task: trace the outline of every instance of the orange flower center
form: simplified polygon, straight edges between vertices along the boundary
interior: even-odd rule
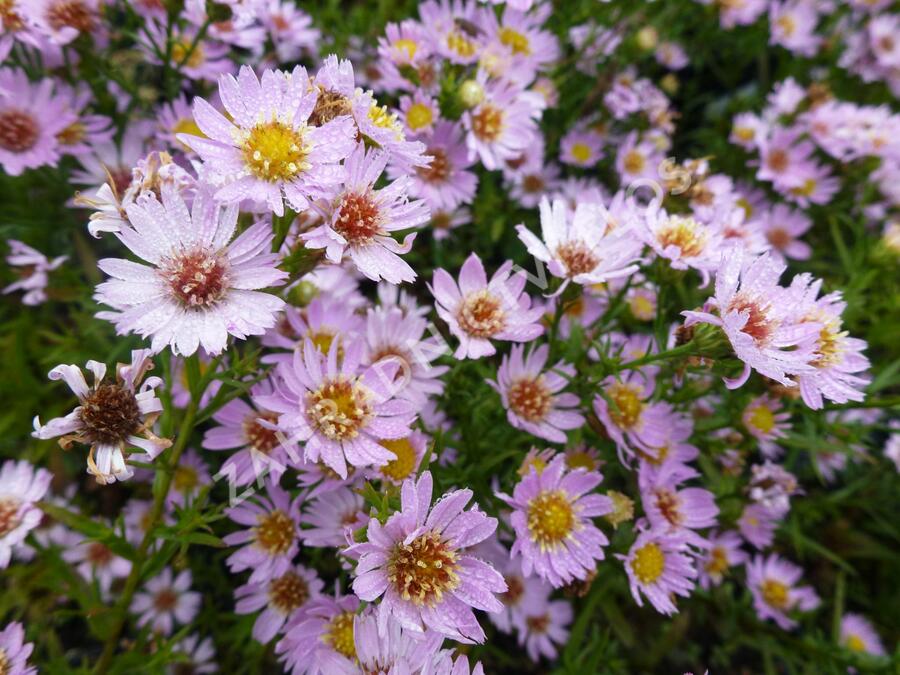
[[[394,549],[388,563],[388,578],[402,598],[418,606],[433,606],[442,600],[443,594],[456,588],[460,581],[457,573],[458,567],[458,554],[449,548],[437,532],[432,531],[421,535],[408,544],[398,543]]]

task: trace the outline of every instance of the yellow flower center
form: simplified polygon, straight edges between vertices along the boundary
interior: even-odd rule
[[[295,524],[287,514],[280,510],[275,510],[270,513],[259,517],[258,523],[255,529],[256,533],[256,543],[270,555],[278,555],[286,553],[295,539]]]
[[[333,380],[325,384],[318,390],[307,395],[307,404],[306,415],[312,427],[331,440],[340,441],[355,438],[361,429],[373,415],[369,391],[361,385],[342,380]]]
[[[180,118],[175,124],[172,129],[173,134],[179,134],[181,133],[206,138],[205,134],[201,130],[193,118]]]
[[[740,140],[744,142],[751,142],[755,137],[755,132],[753,128],[744,126],[739,126],[734,129],[735,136]]]
[[[487,142],[491,142],[497,139],[501,134],[503,127],[503,112],[499,109],[491,105],[485,103],[480,110],[472,115],[472,120],[471,124],[473,133],[481,140]]]
[[[840,361],[843,350],[842,345],[843,339],[849,334],[845,331],[839,331],[840,326],[839,322],[832,321],[826,324],[820,332],[817,347],[818,357],[812,362],[815,367],[822,368],[834,365]]]
[[[271,581],[268,589],[268,593],[271,604],[282,614],[288,614],[302,606],[310,596],[307,581],[291,570],[282,576]]]
[[[710,556],[705,565],[705,569],[710,576],[718,578],[725,574],[729,567],[727,555],[725,549],[720,546],[714,546],[710,552]]]
[[[609,408],[609,415],[613,422],[622,429],[629,429],[636,425],[644,408],[644,404],[640,397],[639,390],[636,386],[617,382],[608,387],[607,394],[615,405]]]
[[[464,34],[458,31],[453,31],[446,37],[448,49],[464,58],[470,58],[476,53],[477,47],[475,43],[467,38]]]
[[[682,256],[693,257],[700,255],[704,250],[708,237],[704,229],[692,217],[671,216],[657,233],[657,239],[664,248],[673,245],[678,247]]]
[[[655,306],[651,298],[643,294],[639,293],[632,296],[629,300],[629,306],[631,311],[635,318],[644,321],[648,321],[654,318],[655,314]]]
[[[183,63],[190,68],[196,68],[200,66],[204,63],[204,55],[202,46],[199,42],[190,53],[187,57],[189,51],[191,46],[191,42],[186,40],[176,40],[172,43],[171,56],[171,63],[178,65]]]
[[[65,145],[74,145],[80,142],[85,138],[86,132],[86,127],[82,122],[76,121],[58,133],[56,137],[60,144]]]
[[[258,178],[270,182],[290,180],[307,167],[305,160],[308,148],[305,146],[302,132],[293,128],[287,124],[277,121],[270,121],[256,126],[252,128],[242,146],[243,157],[250,172]]]
[[[404,53],[409,61],[412,61],[417,51],[417,45],[415,41],[407,38],[402,38],[395,41],[393,44],[393,48]]]
[[[404,137],[402,127],[398,121],[397,114],[389,111],[386,105],[379,106],[373,103],[368,112],[368,116],[374,125],[380,128],[389,129],[394,131],[399,140]]]
[[[416,451],[408,437],[400,439],[379,441],[381,445],[396,455],[396,459],[392,460],[387,464],[379,469],[381,473],[397,482],[401,482],[406,478],[410,476],[416,468],[417,462]]]
[[[789,600],[789,590],[787,586],[779,581],[772,579],[765,579],[761,585],[761,591],[764,601],[769,605],[778,609],[787,609]]]
[[[815,179],[811,178],[808,178],[800,185],[790,190],[793,195],[804,197],[811,197],[814,193],[817,187],[817,183]]]
[[[571,151],[573,158],[580,163],[586,163],[590,160],[592,155],[591,148],[585,143],[578,142],[573,144]]]
[[[846,639],[846,644],[849,649],[855,652],[861,653],[867,651],[865,641],[864,643],[863,639],[856,635],[849,635]]]
[[[613,510],[604,516],[606,520],[616,528],[622,523],[630,521],[634,516],[634,501],[626,495],[618,491],[610,490],[606,495],[612,500],[613,506]]]
[[[510,48],[514,54],[528,55],[531,53],[529,40],[527,36],[509,27],[502,27],[499,33],[500,42],[505,46]]]
[[[406,117],[406,122],[408,127],[414,131],[418,131],[431,125],[433,121],[433,113],[431,108],[427,105],[423,103],[415,103],[407,110]]]
[[[633,149],[626,153],[623,161],[623,165],[626,172],[632,174],[637,174],[643,171],[645,164],[645,159],[643,154],[637,150]]]
[[[749,416],[750,424],[756,429],[764,434],[770,434],[776,425],[775,417],[772,411],[765,405],[757,405]]]
[[[175,470],[173,477],[174,488],[179,492],[186,494],[192,491],[199,484],[199,477],[195,468],[188,465],[179,465]]]
[[[471,293],[465,297],[457,313],[457,319],[460,326],[466,333],[477,338],[488,338],[503,330],[505,323],[505,315],[502,309],[500,299],[493,295],[486,289]]]
[[[596,460],[585,450],[574,450],[567,453],[565,458],[566,466],[570,469],[575,469],[582,468],[591,471],[597,468],[596,465]]]
[[[418,606],[426,605],[430,607],[441,602],[444,593],[451,591],[459,585],[458,568],[458,554],[449,548],[437,532],[432,531],[421,535],[408,544],[398,543],[391,554],[388,564],[388,578],[402,598]]]
[[[651,542],[646,544],[636,551],[633,558],[630,563],[633,572],[642,585],[648,585],[657,581],[663,574],[665,567],[665,556],[660,546],[656,542]]]
[[[356,654],[354,636],[354,614],[351,612],[343,612],[332,618],[328,625],[328,630],[323,634],[322,639],[325,643],[329,645],[337,652],[351,660],[356,660]]]
[[[572,533],[576,525],[576,519],[572,503],[565,491],[561,490],[547,491],[542,491],[528,503],[527,522],[531,538],[543,549],[552,548],[558,545]]]

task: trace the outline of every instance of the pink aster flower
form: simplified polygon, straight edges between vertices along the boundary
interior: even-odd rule
[[[782,451],[777,444],[777,439],[784,438],[791,427],[790,422],[790,413],[783,411],[780,400],[772,398],[767,393],[752,400],[743,411],[742,422],[746,430],[758,441],[761,452],[768,458],[778,457]]]
[[[790,498],[795,495],[803,493],[795,476],[780,465],[767,460],[761,465],[757,464],[751,467],[752,476],[748,487],[749,495],[753,501],[762,505],[775,516],[782,517],[787,514],[790,509]]]
[[[434,129],[434,124],[440,120],[440,109],[437,99],[431,97],[421,90],[417,90],[410,96],[404,96],[400,98],[400,108],[406,128],[412,135],[419,134],[430,135]]]
[[[62,554],[64,560],[75,567],[80,576],[87,582],[96,582],[101,592],[102,596],[106,597],[115,581],[126,578],[131,570],[132,563],[114,553],[103,543],[73,534],[71,540],[65,547]]]
[[[567,470],[564,455],[558,455],[542,471],[532,466],[527,474],[517,483],[512,496],[497,495],[514,509],[509,520],[517,536],[510,555],[521,555],[523,572],[527,576],[535,573],[558,588],[577,579],[585,580],[595,569],[594,561],[604,559],[603,547],[609,543],[605,535],[593,524],[592,519],[613,512],[613,503],[608,497],[590,493],[603,479],[599,472],[581,469]]]
[[[232,574],[251,569],[250,583],[260,583],[279,577],[288,571],[299,548],[299,514],[302,495],[292,499],[289,494],[272,481],[267,481],[265,494],[259,494],[226,511],[226,515],[233,521],[248,528],[228,535],[223,539],[228,546],[243,545],[240,549],[231,555],[226,561]]]
[[[556,197],[551,203],[545,196],[540,203],[542,240],[532,233],[523,224],[516,227],[519,237],[533,256],[547,264],[552,275],[586,286],[603,283],[631,275],[638,269],[637,264],[643,245],[626,224],[613,225],[612,218],[602,205],[579,203],[571,217],[563,200]]]
[[[302,527],[301,534],[304,545],[312,547],[344,547],[352,536],[353,532],[366,525],[368,518],[362,496],[356,491],[346,487],[340,487],[318,495],[306,502],[300,521]]]
[[[190,591],[192,580],[191,570],[184,570],[174,577],[171,569],[167,567],[145,583],[143,590],[135,594],[130,610],[139,615],[137,625],[141,627],[149,625],[154,632],[170,636],[176,625],[188,625],[198,613],[202,600],[201,593]]]
[[[267,472],[275,480],[279,480],[286,467],[292,465],[292,457],[300,457],[297,443],[283,435],[280,439],[277,428],[278,413],[257,405],[256,398],[272,394],[272,386],[267,383],[259,383],[251,389],[252,406],[239,398],[229,401],[213,414],[213,419],[222,426],[207,429],[201,446],[210,450],[237,449],[223,464],[218,474],[227,477],[229,481],[238,486],[246,485],[253,482]]]
[[[192,634],[177,642],[172,648],[172,652],[179,655],[179,660],[177,664],[173,664],[173,668],[185,667],[190,672],[198,675],[217,672],[218,668],[216,662],[214,645],[210,637],[201,640],[197,634]],[[176,670],[168,675],[175,675]]]
[[[67,260],[69,256],[60,256],[51,260],[35,249],[17,240],[9,239],[10,252],[5,261],[11,266],[20,269],[16,271],[20,274],[20,279],[3,288],[3,293],[6,294],[21,290],[25,291],[22,300],[23,304],[31,306],[41,304],[47,300],[46,288],[48,284],[48,273],[61,265]]]
[[[255,622],[252,633],[254,639],[264,644],[270,642],[281,630],[285,623],[298,613],[308,601],[320,594],[324,584],[314,571],[298,565],[289,569],[282,574],[259,583],[251,582],[237,588],[235,592],[236,600],[235,613],[240,615],[253,613],[262,610]]]
[[[131,364],[118,364],[116,368],[116,382],[105,382],[106,365],[95,361],[88,361],[86,367],[94,374],[94,385],[89,387],[80,368],[74,365],[60,365],[49,371],[50,380],[64,380],[79,400],[79,405],[65,417],[55,418],[43,426],[35,416],[33,437],[41,439],[61,437],[59,444],[66,450],[74,441],[91,446],[87,460],[88,471],[102,484],[128,479],[134,474],[125,463],[125,450],[129,447],[141,448],[152,459],[171,445],[171,441],[157,437],[152,431],[152,426],[162,410],[162,403],[156,396],[155,389],[163,383],[159,377],[151,377],[142,383],[145,373],[153,367],[149,350],[133,350]]]
[[[765,558],[759,554],[746,564],[747,576],[747,583],[753,596],[755,610],[760,620],[772,619],[783,629],[788,630],[797,625],[796,621],[787,615],[793,611],[813,611],[821,602],[812,587],[796,585],[804,572],[800,567],[782,559],[774,553]]]
[[[509,356],[504,356],[497,374],[497,381],[486,380],[488,384],[498,392],[507,411],[507,418],[512,426],[549,441],[559,443],[566,443],[566,430],[580,428],[586,419],[577,411],[580,401],[576,394],[560,392],[569,382],[560,372],[572,379],[575,375],[574,367],[559,360],[552,368],[544,372],[549,354],[549,345],[544,344],[526,354],[524,345],[514,345]]]
[[[323,354],[327,354],[333,341],[349,342],[359,339],[363,331],[364,321],[356,307],[345,298],[339,297],[329,292],[321,292],[302,308],[288,306],[281,321],[261,339],[264,346],[290,350],[290,351],[265,354],[262,358],[262,363],[290,363],[293,351],[302,349],[305,339],[310,339]]]
[[[25,642],[25,632],[21,623],[13,622],[6,625],[0,632],[0,663],[3,663],[9,675],[37,675],[38,670],[28,664],[28,659],[33,650],[33,644]]]
[[[566,644],[569,634],[568,628],[572,621],[574,613],[570,602],[566,600],[551,600],[548,593],[542,596],[532,596],[525,601],[521,609],[523,618],[517,627],[519,646],[524,645],[529,658],[537,664],[542,656],[550,660],[556,659],[558,652],[557,647]]]
[[[40,525],[42,513],[36,503],[44,497],[48,490],[52,475],[46,469],[37,469],[25,460],[16,461],[10,460],[0,465],[0,570],[8,566],[13,550],[23,544],[28,533]]]
[[[332,597],[328,595],[321,595],[310,600],[288,623],[284,630],[284,636],[276,645],[276,652],[293,675],[358,675],[359,669],[356,657],[354,623],[360,600],[354,595]]]
[[[816,3],[805,0],[786,0],[771,3],[769,16],[770,30],[770,44],[780,45],[794,53],[808,57],[815,56],[822,39],[815,32],[819,17]]]
[[[416,233],[407,234],[401,244],[391,237],[391,232],[416,228],[428,221],[430,215],[427,203],[421,200],[409,200],[407,195],[411,179],[402,175],[382,189],[375,190],[374,186],[386,167],[389,155],[383,151],[366,151],[365,144],[359,143],[344,163],[347,174],[343,188],[331,202],[330,217],[326,222],[301,236],[308,249],[325,249],[327,259],[338,264],[346,253],[361,273],[374,281],[385,280],[394,284],[413,281],[416,277],[414,270],[397,255],[409,252]]]
[[[812,221],[804,212],[793,209],[783,204],[775,204],[768,212],[761,217],[765,236],[773,251],[787,258],[798,260],[806,260],[810,258],[812,251],[809,245],[798,238],[805,233],[812,227]]]
[[[677,613],[675,596],[687,597],[691,594],[697,574],[692,557],[688,554],[687,543],[683,534],[677,533],[664,534],[653,530],[648,530],[638,535],[627,555],[616,555],[624,563],[629,580],[630,590],[638,606],[643,606],[642,593],[658,612],[668,615]]]
[[[496,80],[488,84],[482,84],[484,95],[480,103],[471,110],[464,113],[463,123],[468,133],[466,140],[470,157],[478,157],[486,169],[493,170],[501,168],[502,161],[519,156],[535,139],[538,134],[536,119],[540,112],[534,102],[525,97],[517,87],[509,83]]]
[[[503,577],[490,565],[466,553],[466,549],[489,537],[496,529],[497,521],[476,508],[464,510],[473,495],[468,488],[445,493],[432,509],[432,476],[426,470],[418,480],[408,479],[401,488],[401,510],[391,515],[383,525],[375,518],[370,520],[367,530],[367,542],[349,547],[345,553],[359,557],[352,589],[363,601],[372,602],[379,598],[378,621],[383,631],[392,620],[405,629],[421,633],[430,630],[461,642],[484,642],[485,636],[471,609],[493,612],[503,610],[496,595],[507,590]]]
[[[765,505],[757,503],[750,503],[745,506],[738,522],[738,528],[742,537],[756,548],[762,550],[771,545],[774,539],[774,534],[780,519],[769,509]]]
[[[841,617],[840,632],[840,641],[842,645],[854,652],[882,656],[886,655],[886,651],[877,632],[870,621],[861,615],[852,613],[846,613]]]
[[[641,499],[650,527],[659,532],[680,532],[686,541],[697,546],[706,546],[706,540],[696,534],[694,530],[710,528],[716,525],[719,510],[712,492],[703,488],[695,487],[681,487],[680,483],[687,479],[697,476],[696,472],[686,475],[681,465],[676,463],[665,463],[658,469],[651,471],[641,471],[640,476]]]
[[[603,135],[591,129],[574,128],[565,135],[560,142],[560,154],[559,159],[562,163],[584,168],[593,167],[603,156],[602,148],[605,140]]]
[[[194,99],[194,116],[197,124],[207,138],[178,133],[178,139],[198,153],[212,182],[219,186],[215,197],[230,204],[249,199],[264,203],[278,216],[284,213],[282,195],[295,210],[304,212],[309,206],[309,200],[325,196],[345,178],[339,162],[349,155],[355,145],[352,120],[343,114],[320,126],[312,127],[307,124],[317,102],[316,90],[310,88],[306,71],[298,66],[290,73],[266,70],[260,81],[250,67],[243,65],[237,78],[224,74],[219,80],[219,94],[232,122],[201,98]]]
[[[353,633],[355,649],[361,673],[419,673],[423,675],[440,675],[448,671],[433,668],[433,660],[443,640],[443,635],[428,630],[423,635],[404,627],[398,622],[390,622],[386,627],[379,627],[379,619],[375,609],[369,609],[354,618]]]
[[[276,389],[274,395],[257,397],[261,404],[280,414],[278,426],[289,432],[294,440],[303,441],[306,461],[322,462],[342,478],[348,476],[347,463],[354,467],[381,466],[397,457],[381,444],[381,440],[402,438],[409,435],[415,416],[413,404],[396,397],[395,379],[398,366],[388,358],[363,369],[359,368],[365,345],[359,342],[344,344],[334,340],[327,355],[322,354],[307,338],[302,352],[296,350],[291,364],[281,363],[277,369]],[[339,360],[339,347],[343,354]]]
[[[152,193],[144,194],[126,208],[131,227],[124,226],[115,235],[126,247],[151,265],[110,258],[100,260],[97,266],[113,278],[97,286],[95,298],[116,310],[100,312],[97,316],[112,321],[120,334],[135,333],[151,338],[151,349],[156,353],[169,346],[175,354],[189,356],[202,347],[209,355],[216,355],[225,350],[229,334],[241,339],[249,335],[260,335],[275,324],[275,316],[285,303],[275,295],[253,290],[281,284],[288,275],[275,267],[277,256],[270,251],[273,234],[269,223],[257,222],[232,241],[237,225],[238,210],[235,205],[224,209],[206,192],[198,192],[189,211],[182,196],[167,186],[162,192],[162,203]]]
[[[741,548],[742,540],[736,531],[727,531],[720,534],[713,532],[708,536],[708,546],[698,561],[699,580],[700,586],[704,589],[720,585],[729,569],[743,564],[749,559],[749,555]]]
[[[707,312],[683,312],[689,320],[710,323],[723,329],[736,355],[745,364],[742,374],[734,380],[726,380],[726,385],[732,389],[744,385],[752,369],[787,386],[796,385],[789,376],[811,373],[816,344],[815,340],[822,330],[821,324],[801,322],[808,300],[803,292],[811,280],[801,275],[795,278],[791,288],[785,289],[777,283],[786,266],[768,255],[748,259],[739,248],[724,253],[716,274],[715,295],[712,302],[718,311],[718,316]]]
[[[714,224],[704,224],[693,217],[676,214],[668,214],[662,209],[649,214],[641,222],[646,226],[640,230],[642,237],[658,256],[666,260],[673,269],[683,270],[688,268],[695,269],[701,274],[704,287],[708,281],[710,273],[716,269],[721,258],[723,235],[721,228]]]
[[[76,113],[69,108],[67,96],[57,91],[53,78],[46,78],[32,84],[23,70],[2,67],[0,71],[0,143],[0,165],[4,172],[12,176],[20,175],[24,170],[46,165],[57,166],[61,151],[57,135],[78,119]]]
[[[508,261],[497,270],[489,282],[480,258],[473,252],[461,267],[458,285],[444,269],[435,269],[430,289],[435,298],[438,315],[448,324],[452,333],[461,341],[455,353],[456,358],[479,358],[497,353],[491,340],[506,340],[527,343],[542,334],[544,329],[539,320],[543,313],[541,307],[531,307],[531,300],[524,290],[526,279],[522,274],[511,275],[512,263]]]
[[[478,177],[471,169],[475,160],[469,156],[465,143],[463,127],[457,122],[441,120],[436,124],[433,132],[427,139],[425,154],[431,157],[430,164],[417,167],[411,175],[410,193],[425,200],[433,210],[450,211],[461,205],[472,203],[478,184]],[[407,173],[404,168],[390,168],[389,173],[393,179]]]

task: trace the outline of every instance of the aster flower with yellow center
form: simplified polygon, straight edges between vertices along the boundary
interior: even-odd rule
[[[749,560],[749,555],[741,548],[742,540],[740,536],[736,531],[730,530],[720,534],[713,532],[708,537],[709,544],[698,561],[699,584],[702,588],[707,589],[721,584],[730,568],[742,565]]]
[[[606,496],[591,492],[603,481],[600,472],[581,469],[567,470],[565,456],[557,455],[541,472],[533,467],[517,484],[511,496],[499,493],[499,497],[514,509],[509,520],[517,536],[510,555],[521,557],[523,573],[527,576],[534,573],[556,587],[587,578],[594,570],[593,560],[604,560],[603,547],[609,544],[607,537],[593,524],[592,518],[603,516],[613,511],[612,501]]]
[[[0,672],[4,675],[37,675],[38,669],[29,665],[28,660],[33,650],[33,644],[25,642],[25,632],[21,623],[12,622],[0,629]]]
[[[255,621],[252,632],[253,638],[264,644],[269,643],[288,621],[299,613],[306,604],[320,594],[324,585],[314,570],[298,565],[288,569],[282,574],[260,583],[249,583],[235,589],[235,614],[250,614],[262,610]]]
[[[821,602],[812,587],[796,585],[804,573],[801,568],[781,558],[774,553],[765,558],[759,554],[746,564],[747,583],[753,596],[754,607],[760,620],[773,619],[783,630],[789,630],[797,625],[797,621],[789,617],[789,613],[796,611],[809,611],[815,609]]]
[[[321,594],[308,600],[303,607],[289,618],[283,630],[283,637],[276,643],[275,650],[286,669],[294,673],[307,673],[311,675],[350,674],[359,672],[355,642],[354,620],[360,604],[358,598],[352,594],[348,596]]]
[[[884,656],[886,651],[880,637],[870,621],[861,615],[853,613],[846,613],[841,617],[840,632],[840,643],[852,652],[870,654],[876,656]]]
[[[377,610],[379,625],[385,627],[392,623],[419,633],[430,630],[464,643],[484,642],[485,636],[471,609],[493,612],[501,611],[503,606],[496,595],[508,590],[503,577],[490,565],[468,554],[466,549],[484,540],[495,531],[497,521],[476,508],[464,510],[473,496],[468,488],[445,493],[432,509],[432,476],[426,470],[418,480],[410,477],[401,487],[401,509],[390,516],[383,525],[375,518],[370,520],[366,533],[366,542],[350,546],[344,553],[358,559],[353,586],[354,591],[361,600],[372,602],[380,599]]]
[[[759,443],[760,450],[766,458],[777,458],[782,451],[777,444],[777,440],[786,436],[786,432],[790,429],[790,413],[783,411],[781,401],[766,394],[753,399],[742,412],[742,423],[747,430]]]
[[[648,530],[638,535],[627,555],[615,556],[623,561],[629,581],[631,593],[638,606],[643,606],[642,595],[646,597],[658,612],[668,615],[676,614],[675,596],[688,597],[693,589],[697,573],[693,559],[687,548],[688,544],[683,535],[679,533],[663,533],[653,530]]]
[[[267,70],[260,80],[249,66],[243,66],[237,78],[229,74],[219,78],[219,93],[229,117],[225,117],[202,98],[196,98],[193,105],[194,119],[205,137],[178,133],[177,138],[196,152],[203,161],[211,182],[217,186],[216,198],[229,204],[248,199],[263,203],[278,216],[284,213],[284,199],[297,211],[305,211],[309,206],[310,200],[325,196],[345,178],[340,162],[355,148],[355,128],[350,115],[340,115],[320,126],[312,126],[308,123],[317,103],[317,90],[311,86],[306,70],[298,66],[291,73]]]

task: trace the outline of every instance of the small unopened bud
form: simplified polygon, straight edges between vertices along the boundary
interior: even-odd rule
[[[301,281],[289,290],[287,301],[292,305],[300,307],[306,307],[319,293],[319,289],[312,283],[308,281]]]
[[[677,92],[680,84],[677,77],[674,73],[670,73],[661,78],[660,83],[661,88],[668,94],[673,95]]]
[[[466,108],[473,108],[480,104],[484,98],[484,88],[480,83],[473,79],[468,79],[461,84],[459,90],[459,99]]]
[[[638,31],[636,35],[636,40],[637,44],[642,50],[649,51],[654,49],[658,46],[659,36],[657,30],[651,26],[646,26]]]

